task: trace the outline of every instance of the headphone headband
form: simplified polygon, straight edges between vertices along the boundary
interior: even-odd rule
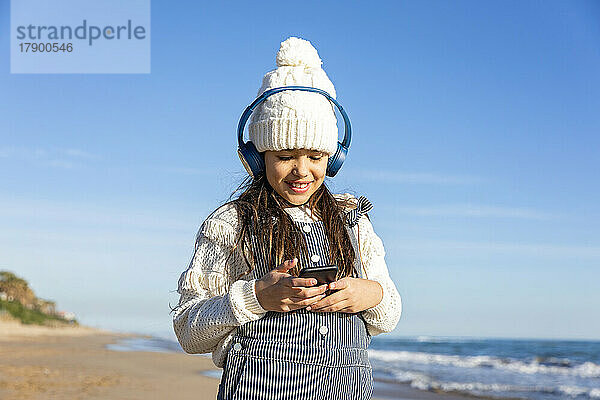
[[[330,94],[323,90],[317,88],[305,86],[284,86],[270,89],[264,92],[251,103],[245,110],[242,115],[238,124],[238,154],[244,166],[249,174],[254,177],[264,171],[264,161],[254,145],[251,141],[243,142],[243,136],[245,125],[250,116],[256,107],[264,101],[268,97],[276,93],[287,90],[298,90],[319,93],[324,96],[338,108],[344,120],[345,128],[344,140],[338,143],[337,149],[335,153],[329,157],[327,169],[327,175],[332,177],[339,171],[344,161],[351,142],[351,125],[348,116],[343,108]]]

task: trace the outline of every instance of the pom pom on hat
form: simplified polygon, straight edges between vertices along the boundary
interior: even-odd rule
[[[314,68],[320,68],[322,64],[322,61],[319,56],[317,50],[313,47],[309,41],[295,37],[291,37],[282,42],[276,57],[276,63],[278,67],[285,66],[299,66],[303,65]]]
[[[325,97],[318,93],[294,90],[280,92],[270,96],[257,107],[253,113],[249,125],[249,136],[259,152],[270,150],[274,151],[299,148],[318,150],[331,155],[337,150],[338,131],[334,105]],[[335,88],[325,72],[321,67],[322,62],[317,51],[309,41],[296,37],[290,37],[281,43],[276,58],[277,69],[266,73],[258,95],[272,88],[297,85],[319,88],[336,98]]]

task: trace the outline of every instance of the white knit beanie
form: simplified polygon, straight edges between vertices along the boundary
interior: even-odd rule
[[[254,110],[249,125],[249,138],[254,144],[259,152],[301,148],[322,151],[331,155],[337,150],[338,132],[335,105],[320,93],[294,90],[287,90],[271,95]],[[319,88],[336,98],[335,88],[321,66],[322,62],[317,51],[309,41],[295,37],[290,37],[281,43],[276,59],[277,69],[266,73],[257,97],[267,90],[278,87],[297,85]]]

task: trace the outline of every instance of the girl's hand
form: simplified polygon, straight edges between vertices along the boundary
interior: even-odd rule
[[[311,305],[306,309],[318,312],[336,312],[357,313],[376,306],[383,299],[383,290],[380,284],[376,281],[358,278],[346,277],[329,284],[329,289],[337,290],[325,298]]]
[[[317,283],[316,279],[312,278],[303,278],[295,277],[287,273],[292,268],[297,264],[297,257],[292,260],[287,260],[278,267],[266,274],[255,282],[255,287],[256,295],[261,306],[267,311],[287,312],[306,307],[324,298],[328,285],[325,284],[314,288]]]

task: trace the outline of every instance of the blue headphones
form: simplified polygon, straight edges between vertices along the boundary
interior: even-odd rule
[[[238,155],[247,172],[254,178],[265,171],[264,160],[252,141],[244,142],[243,139],[244,128],[247,121],[254,109],[270,95],[286,90],[299,90],[320,93],[337,106],[344,120],[345,126],[345,133],[343,141],[338,143],[336,152],[329,157],[327,166],[326,175],[332,177],[336,175],[345,160],[351,141],[351,127],[349,119],[342,106],[330,95],[325,91],[317,88],[304,86],[286,86],[267,90],[252,102],[246,109],[242,115],[238,125]]]

